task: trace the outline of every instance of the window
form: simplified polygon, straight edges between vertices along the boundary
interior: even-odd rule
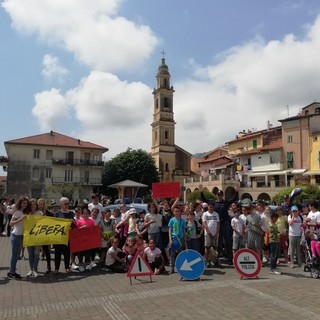
[[[40,172],[39,168],[33,168],[32,173],[32,179],[38,180],[40,176]]]
[[[165,130],[165,138],[166,140],[169,139],[169,131],[167,130]]]
[[[66,160],[67,164],[73,164],[74,162],[74,152],[66,152]]]
[[[85,183],[87,183],[88,185],[89,181],[89,176],[90,172],[89,171],[85,171],[84,174],[84,179]]]
[[[289,168],[293,168],[294,162],[293,152],[288,152],[287,155],[287,167]]]
[[[257,147],[257,140],[256,139],[252,141],[253,150],[254,149],[258,148]]]
[[[155,143],[159,142],[158,141],[158,138],[157,131],[155,131]]]
[[[46,168],[46,178],[51,178],[52,176],[52,168]]]
[[[287,137],[287,143],[292,143],[293,141],[293,137],[294,136],[290,135],[288,136]]]
[[[316,108],[315,110],[315,114],[320,114],[320,108]]]
[[[165,165],[165,171],[168,172],[169,170],[169,164],[167,162]]]
[[[34,149],[34,154],[33,158],[35,159],[39,159],[40,157],[40,149]]]
[[[65,170],[65,177],[64,181],[67,182],[72,182],[73,180],[73,170]]]
[[[51,150],[46,150],[46,160],[52,160],[53,156],[53,151]]]

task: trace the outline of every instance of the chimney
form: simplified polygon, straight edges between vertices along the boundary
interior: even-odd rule
[[[82,144],[81,143],[81,140],[79,138],[78,140],[78,145]]]

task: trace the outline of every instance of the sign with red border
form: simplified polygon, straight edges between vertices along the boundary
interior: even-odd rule
[[[145,259],[141,254],[139,251],[137,251],[132,261],[127,273],[127,276],[130,277],[130,284],[131,282],[131,277],[142,276],[150,276],[151,281],[152,281],[151,276],[153,273],[153,271]]]
[[[237,251],[234,256],[233,261],[235,269],[236,269],[241,276],[241,280],[244,276],[246,278],[258,278],[258,276],[261,270],[261,262],[259,257],[254,251],[250,249],[245,248]]]
[[[158,183],[152,183],[152,192],[153,198],[175,198],[180,196],[180,182],[160,182]]]

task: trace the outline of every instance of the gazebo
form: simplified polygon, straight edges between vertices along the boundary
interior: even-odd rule
[[[119,196],[121,200],[124,200],[124,192],[125,188],[131,188],[131,198],[134,203],[134,201],[139,188],[146,187],[148,187],[148,185],[142,184],[135,181],[129,180],[125,180],[108,186],[110,188],[116,188],[118,192],[118,196]]]

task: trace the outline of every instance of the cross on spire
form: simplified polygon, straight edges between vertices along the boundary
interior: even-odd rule
[[[162,55],[162,59],[166,58],[165,57],[166,53],[163,49],[161,53]]]

